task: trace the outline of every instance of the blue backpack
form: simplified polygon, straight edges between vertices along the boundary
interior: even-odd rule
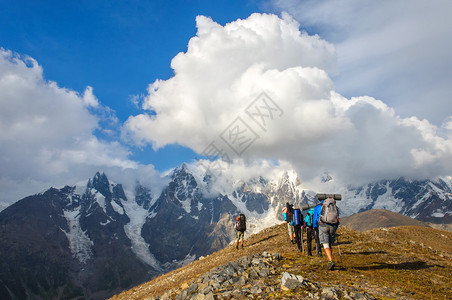
[[[307,226],[312,228],[313,226],[313,218],[314,210],[310,209],[309,209],[305,218],[306,227]]]
[[[294,216],[293,221],[295,226],[301,225],[302,215],[300,209],[294,209]]]

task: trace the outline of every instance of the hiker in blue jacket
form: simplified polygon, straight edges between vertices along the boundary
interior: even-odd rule
[[[306,215],[304,222],[304,228],[306,228],[307,234],[307,250],[308,256],[312,256],[311,248],[312,242],[312,238],[314,237],[316,248],[316,252],[318,257],[322,257],[322,253],[319,240],[319,220],[321,208],[321,204],[320,203],[314,208],[309,209]]]
[[[328,261],[327,265],[329,270],[334,270],[335,264],[333,261],[333,257],[332,246],[335,241],[336,237],[336,231],[339,225],[339,212],[337,207],[333,196],[329,195],[326,199],[322,201],[320,205],[316,206],[315,211],[315,219],[318,223],[319,233],[319,239],[324,248]]]

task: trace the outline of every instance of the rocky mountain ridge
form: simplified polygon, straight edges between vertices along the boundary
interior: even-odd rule
[[[350,188],[344,192],[344,198],[347,199],[347,215],[371,209],[385,209],[405,215],[422,221],[443,224],[447,224],[452,223],[452,182],[450,178],[438,178],[434,180],[412,180],[401,178],[394,180],[384,180],[358,188]]]

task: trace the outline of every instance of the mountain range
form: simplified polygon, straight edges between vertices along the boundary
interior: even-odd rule
[[[247,236],[282,222],[281,210],[288,201],[296,207],[316,203],[316,192],[303,185],[294,171],[286,171],[273,178],[264,175],[245,180],[241,178],[227,177],[218,180],[194,165],[183,164],[167,175],[167,185],[158,194],[153,187],[137,183],[132,190],[124,189],[122,184],[111,182],[104,173],[96,173],[93,178],[76,184],[48,190],[22,199],[0,212],[0,299],[32,299],[36,298],[55,299],[102,299],[184,265],[227,246],[234,239],[233,217],[240,213],[246,213],[248,225]],[[396,180],[386,180],[356,188],[342,187],[339,191],[344,199],[337,203],[343,216],[375,208],[382,208],[397,212],[419,220],[437,223],[452,223],[451,195],[452,189],[451,181],[443,178],[432,180],[417,181],[400,178]]]

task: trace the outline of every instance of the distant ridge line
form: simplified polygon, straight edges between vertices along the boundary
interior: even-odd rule
[[[385,228],[401,226],[411,226],[432,227],[427,224],[418,220],[409,217],[404,215],[387,210],[383,209],[372,209],[367,211],[356,213],[350,216],[344,217],[340,219],[342,226],[347,226],[355,230],[363,232],[369,230],[380,228]]]

